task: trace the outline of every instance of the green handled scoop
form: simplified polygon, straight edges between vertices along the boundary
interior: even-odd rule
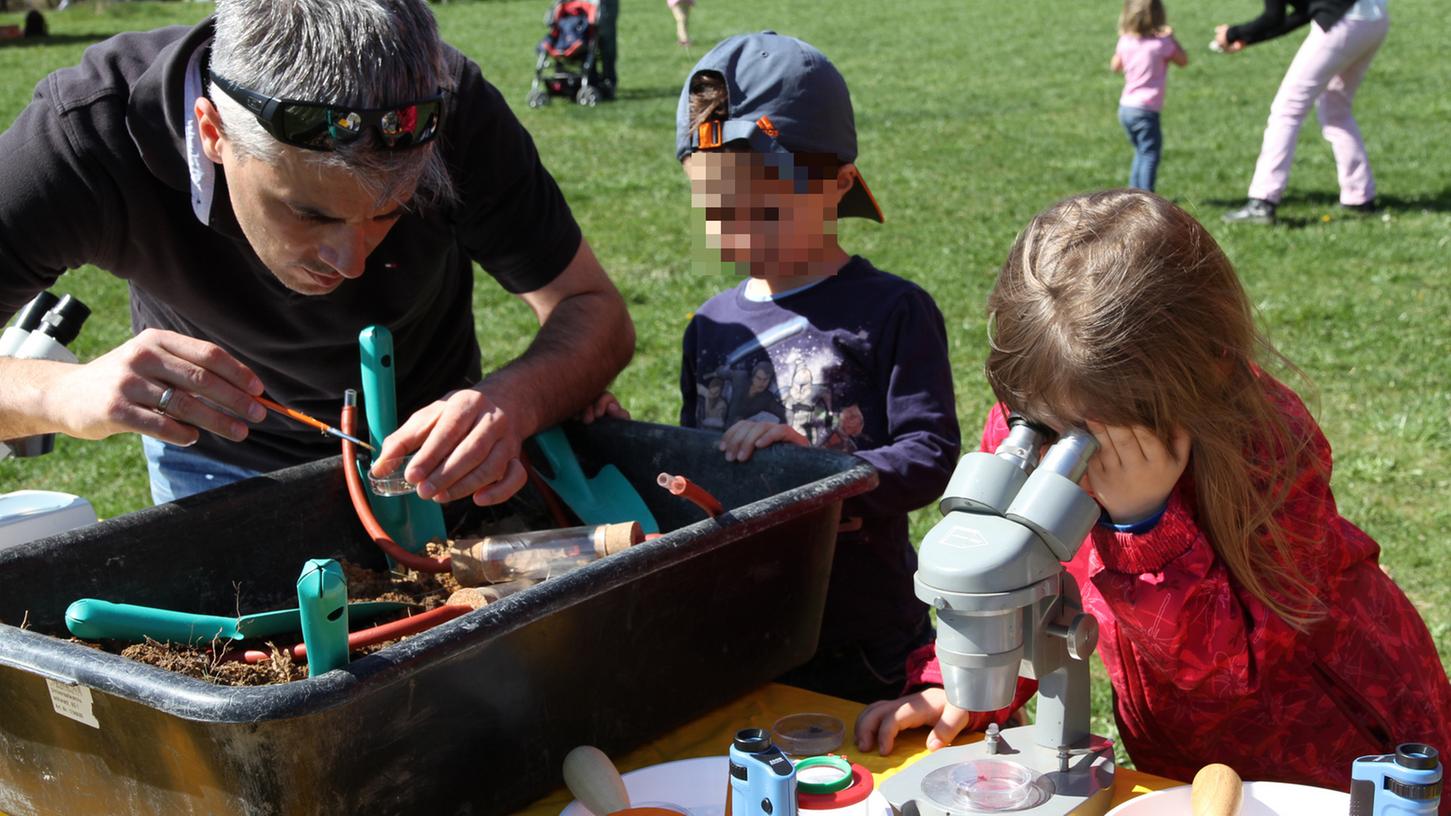
[[[539,476],[584,524],[591,525],[638,521],[645,533],[659,533],[659,525],[643,499],[620,470],[612,464],[603,465],[593,477],[586,476],[564,431],[557,426],[536,433],[530,440],[533,449],[530,460]]]
[[[65,613],[66,626],[75,637],[88,640],[110,639],[139,642],[148,638],[161,642],[204,644],[217,639],[234,640],[265,638],[301,630],[301,615],[297,608],[232,617],[182,612],[94,599],[80,599],[70,604]],[[389,601],[350,603],[348,610],[349,619],[363,619],[409,608],[411,604]]]

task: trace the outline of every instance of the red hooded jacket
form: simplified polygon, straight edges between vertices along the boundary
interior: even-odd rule
[[[1237,583],[1196,522],[1195,497],[1189,471],[1176,485],[1159,524],[1143,534],[1119,533],[1099,525],[1067,566],[1081,588],[1084,606],[1101,624],[1099,651],[1112,684],[1120,738],[1139,770],[1187,781],[1206,763],[1230,764],[1244,779],[1285,781],[1348,791],[1352,761],[1358,756],[1392,752],[1399,742],[1426,742],[1446,755],[1451,749],[1451,687],[1431,636],[1413,605],[1378,564],[1379,547],[1369,536],[1338,514],[1328,481],[1331,462],[1330,446],[1297,395],[1266,378],[1293,431],[1310,436],[1309,456],[1280,515],[1291,532],[1307,541],[1298,564],[1320,589],[1328,616],[1305,633],[1295,630]],[[940,670],[930,644],[908,659],[908,688],[942,684]],[[1001,405],[989,413],[981,448],[991,453],[1008,433]],[[975,717],[974,728],[1006,719],[1010,709]],[[1015,708],[1032,695],[1033,681],[1021,680]],[[1440,814],[1451,815],[1451,795],[1443,798]]]

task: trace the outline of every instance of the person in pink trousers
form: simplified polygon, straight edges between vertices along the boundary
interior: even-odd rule
[[[1265,12],[1253,21],[1234,26],[1222,25],[1216,28],[1216,44],[1227,53],[1238,52],[1247,46],[1277,37],[1310,23],[1310,30],[1285,75],[1271,107],[1261,149],[1244,207],[1225,214],[1224,220],[1231,223],[1274,224],[1277,206],[1288,184],[1299,129],[1312,106],[1317,107],[1323,136],[1331,145],[1337,167],[1341,207],[1347,211],[1365,213],[1375,210],[1375,181],[1359,128],[1352,111],[1353,99],[1389,28],[1388,0],[1265,0]]]

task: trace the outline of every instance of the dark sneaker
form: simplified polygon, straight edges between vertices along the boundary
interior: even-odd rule
[[[1341,210],[1347,214],[1358,215],[1372,215],[1379,212],[1379,208],[1375,200],[1373,199],[1365,203],[1352,205],[1341,203],[1340,206]]]
[[[1276,204],[1265,200],[1250,198],[1244,206],[1239,209],[1224,214],[1223,220],[1228,223],[1242,223],[1266,225],[1272,225],[1276,223]]]

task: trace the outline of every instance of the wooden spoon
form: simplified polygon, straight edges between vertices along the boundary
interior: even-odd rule
[[[1191,793],[1191,813],[1195,816],[1238,816],[1241,810],[1243,791],[1243,783],[1238,774],[1229,766],[1215,763],[1205,766],[1197,772],[1192,782]]]
[[[618,771],[608,756],[594,746],[578,746],[566,755],[563,765],[563,776],[567,787],[573,796],[595,816],[604,816],[630,808],[629,794]]]

